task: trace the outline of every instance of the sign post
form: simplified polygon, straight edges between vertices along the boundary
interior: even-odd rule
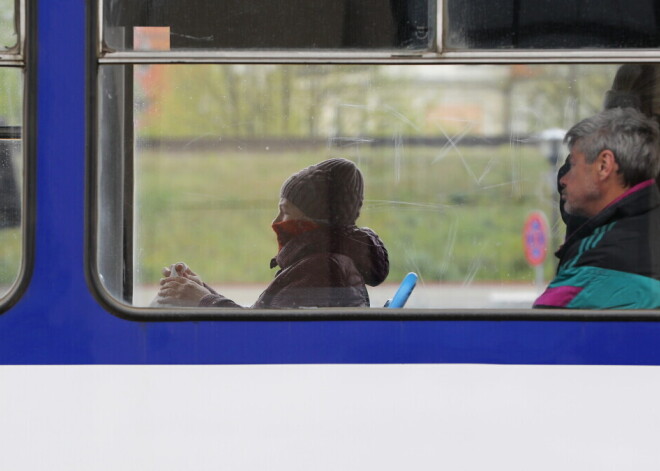
[[[533,211],[526,219],[523,230],[523,239],[525,256],[529,264],[535,268],[535,280],[537,287],[542,288],[544,284],[543,268],[543,264],[546,258],[549,241],[549,229],[546,217],[541,211]]]

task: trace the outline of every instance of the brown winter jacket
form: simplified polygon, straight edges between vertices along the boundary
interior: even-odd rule
[[[271,268],[279,265],[280,269],[275,278],[251,308],[357,307],[369,307],[369,298],[365,284],[376,286],[384,281],[389,271],[388,253],[383,243],[377,235],[369,229],[351,226],[335,228],[324,227],[304,233],[288,242],[271,262]],[[200,302],[200,306],[213,307],[241,307],[233,301],[217,293],[207,286],[214,294],[206,295]]]

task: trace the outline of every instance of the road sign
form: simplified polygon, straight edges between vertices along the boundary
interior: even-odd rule
[[[541,265],[545,260],[547,253],[549,241],[549,232],[547,220],[544,214],[539,211],[534,211],[528,217],[525,222],[523,230],[523,237],[525,256],[530,265],[535,266]]]

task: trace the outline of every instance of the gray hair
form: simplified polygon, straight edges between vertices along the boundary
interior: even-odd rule
[[[619,167],[619,172],[623,178],[623,183],[627,186],[632,186],[649,179],[656,177],[660,171],[660,131],[657,122],[632,108],[614,108],[599,113],[576,124],[567,133],[564,139],[570,149],[577,145],[578,149],[585,154],[587,163],[592,163],[603,150],[610,150],[614,155]]]

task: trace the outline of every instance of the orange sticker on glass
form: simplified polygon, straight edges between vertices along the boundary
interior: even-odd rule
[[[136,26],[133,30],[133,37],[134,45],[133,50],[138,51],[170,51],[170,27],[166,26],[158,27],[152,27]]]

